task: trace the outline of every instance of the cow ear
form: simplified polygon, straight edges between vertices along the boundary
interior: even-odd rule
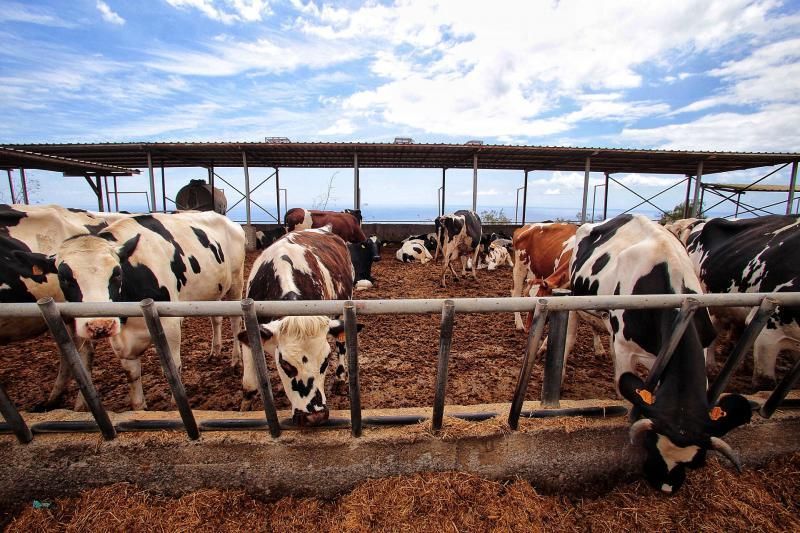
[[[136,236],[130,239],[117,249],[117,255],[119,256],[120,262],[124,262],[128,260],[131,255],[133,254],[136,249],[141,236],[141,234],[137,234]]]
[[[328,335],[335,340],[343,341],[345,328],[343,320],[331,320],[329,324],[329,330]],[[363,324],[357,322],[357,332],[360,332],[363,328]]]
[[[267,341],[271,339],[274,335],[271,330],[264,326],[259,326],[259,332],[261,339],[262,344]],[[249,338],[248,334],[246,330],[241,330],[237,336],[238,340],[243,344],[249,347],[250,345]]]
[[[23,277],[30,278],[34,276],[40,276],[57,272],[55,265],[55,257],[33,252],[28,252],[16,250],[11,253],[12,261],[6,262],[6,266],[11,268],[19,275]]]
[[[748,400],[739,394],[730,394],[721,398],[718,402],[716,407],[712,408],[709,414],[711,421],[710,431],[713,436],[720,437],[724,435],[729,431],[739,426],[750,422],[752,414],[752,409]]]
[[[653,402],[652,394],[645,389],[645,385],[641,378],[631,372],[626,372],[619,378],[618,386],[620,394],[635,406],[648,412]]]

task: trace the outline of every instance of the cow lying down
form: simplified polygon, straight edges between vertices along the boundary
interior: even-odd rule
[[[339,338],[344,330],[344,322],[324,316],[287,316],[261,319],[260,333],[262,345],[266,353],[274,358],[284,390],[292,405],[294,422],[300,426],[322,424],[328,417],[325,389],[325,376],[331,350],[330,341],[335,341],[339,353],[335,374],[338,389],[346,389],[347,376],[345,343]],[[247,296],[255,300],[344,300],[352,298],[354,273],[347,246],[341,238],[322,228],[292,232],[283,237],[261,253],[254,263],[248,281]],[[245,330],[238,335],[243,345],[243,388],[242,411],[251,409],[256,393],[258,381],[253,364],[247,336]]]
[[[424,241],[419,239],[411,239],[404,242],[401,248],[396,251],[396,259],[401,262],[408,263],[417,262],[424,264],[432,260],[432,256],[429,250],[427,249]]]

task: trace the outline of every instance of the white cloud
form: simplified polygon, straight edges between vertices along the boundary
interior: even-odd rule
[[[334,124],[327,128],[320,131],[319,133],[322,135],[348,135],[353,133],[356,129],[356,128],[350,119],[338,119]]]
[[[545,190],[543,194],[546,195],[560,195],[562,191],[558,188],[549,188]]]
[[[254,22],[261,21],[264,16],[271,14],[271,11],[268,0],[165,0],[172,6],[178,8],[188,8],[197,10],[209,18],[227,24],[231,24],[235,22]]]
[[[44,8],[31,6],[13,2],[0,2],[0,22],[20,22],[40,25],[52,27],[58,27],[71,28],[76,26],[75,24],[51,13]]]
[[[125,25],[125,19],[111,9],[108,4],[101,0],[98,0],[96,5],[102,16],[104,20],[110,23],[117,25]]]
[[[501,193],[494,188],[483,190],[478,189],[477,194],[479,196],[499,196]],[[466,189],[456,193],[457,196],[472,196],[472,189]]]

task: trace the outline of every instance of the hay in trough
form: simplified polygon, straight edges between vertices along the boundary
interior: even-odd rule
[[[57,499],[52,509],[34,509],[28,505],[11,518],[7,531],[193,531],[395,531],[643,531],[800,531],[800,452],[775,460],[760,469],[748,468],[740,475],[713,458],[706,468],[693,472],[683,489],[672,497],[658,493],[641,481],[620,486],[599,497],[542,496],[526,481],[495,482],[462,472],[426,473],[366,481],[334,502],[309,498],[286,498],[270,503],[253,499],[240,491],[203,490],[177,498],[154,495],[124,484],[85,491],[79,497]]]

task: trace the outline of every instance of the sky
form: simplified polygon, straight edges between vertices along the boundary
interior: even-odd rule
[[[488,144],[507,144],[746,151],[800,151],[800,4],[773,0],[637,1],[519,1],[321,2],[298,0],[48,0],[19,2],[0,0],[0,99],[4,119],[0,124],[0,143],[172,141],[256,141],[280,135],[295,141],[388,141],[407,136],[418,142],[462,143],[477,138]],[[441,170],[361,170],[363,207],[436,205]],[[352,169],[281,169],[281,180],[291,206],[310,206],[335,181],[330,208],[350,207],[352,200]],[[530,176],[529,205],[579,211],[583,173],[533,172]],[[95,201],[83,179],[32,170],[32,201],[91,207]],[[505,207],[512,212],[522,172],[485,171],[479,172],[479,206]],[[682,176],[633,175],[615,177],[646,197],[680,180]],[[448,171],[447,205],[471,203],[471,171]],[[190,178],[206,177],[203,169],[167,169],[167,193],[171,198]],[[639,200],[616,184],[609,193],[609,205],[619,210],[634,206]],[[773,169],[708,176],[703,181],[749,182]],[[140,177],[120,178],[121,190],[146,191],[146,171]],[[657,198],[660,206],[667,210],[682,200],[681,185]],[[255,197],[266,208],[275,204],[274,187],[264,186]],[[745,199],[756,206],[779,201],[781,196],[750,193]],[[242,169],[219,169],[220,174],[241,190]],[[140,209],[142,195],[125,195],[120,208]],[[775,174],[762,183],[788,184],[789,168]],[[229,186],[223,185],[232,204],[238,196]],[[3,179],[0,196],[8,201],[8,186]],[[602,183],[602,174],[592,174],[592,186]],[[265,178],[271,171],[258,169],[256,175]]]

